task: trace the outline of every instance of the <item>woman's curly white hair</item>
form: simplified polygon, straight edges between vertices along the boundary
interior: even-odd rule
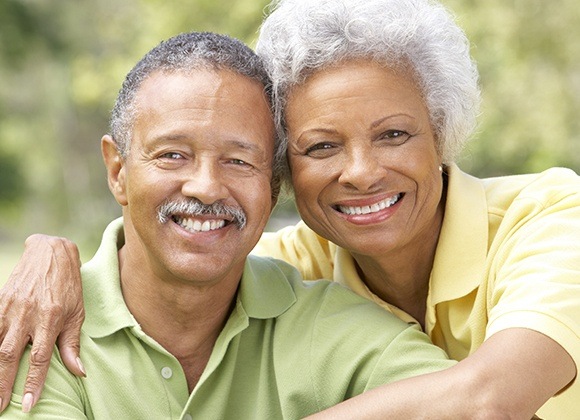
[[[274,2],[271,11],[261,26],[256,51],[263,59],[273,82],[274,105],[278,132],[287,145],[284,116],[284,111],[288,95],[292,87],[301,84],[313,72],[351,59],[369,59],[394,69],[410,70],[425,100],[436,137],[439,153],[444,163],[452,162],[462,149],[474,130],[479,109],[480,97],[477,68],[470,55],[468,40],[451,15],[442,5],[428,0],[280,0]]]

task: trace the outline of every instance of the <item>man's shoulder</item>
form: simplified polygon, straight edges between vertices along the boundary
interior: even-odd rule
[[[285,273],[286,281],[295,295],[294,303],[275,318],[274,331],[271,337],[274,347],[274,357],[284,374],[280,384],[287,389],[302,383],[301,389],[308,384],[308,392],[321,398],[329,398],[340,393],[341,398],[353,396],[378,385],[409,377],[442,369],[453,365],[441,349],[433,345],[427,336],[415,325],[408,324],[374,303],[356,294],[342,285],[325,280],[302,281],[289,264],[273,259],[259,260],[261,264],[270,264]]]
[[[293,290],[298,300],[308,300],[323,297],[327,300],[330,293],[343,301],[347,301],[352,300],[358,302],[372,303],[371,302],[357,295],[348,288],[329,279],[304,280],[299,271],[292,265],[282,260],[276,258],[263,256],[250,255],[248,258],[249,264],[245,268],[251,267],[254,275],[265,277],[270,281],[284,282]]]
[[[269,280],[285,282],[291,289],[295,296],[295,300],[292,306],[277,318],[281,321],[290,321],[297,316],[304,322],[309,319],[313,328],[337,328],[342,320],[348,325],[360,330],[371,331],[377,328],[395,335],[408,327],[408,324],[404,322],[378,305],[358,295],[343,285],[326,279],[310,280],[304,281],[298,271],[291,265],[278,259],[267,257],[249,256],[253,267],[261,267],[262,275],[269,271]],[[330,324],[326,325],[331,318]]]

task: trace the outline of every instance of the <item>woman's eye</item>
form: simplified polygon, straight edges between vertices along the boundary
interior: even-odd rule
[[[398,130],[389,130],[385,132],[380,136],[380,139],[385,139],[396,144],[401,144],[407,141],[411,136],[410,134],[404,131]]]
[[[335,148],[333,144],[329,143],[318,143],[307,148],[305,153],[307,156],[316,157],[323,157],[331,153],[334,149]]]

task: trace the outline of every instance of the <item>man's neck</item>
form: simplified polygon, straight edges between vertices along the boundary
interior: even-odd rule
[[[241,273],[236,276],[238,281],[225,281],[201,288],[183,281],[161,279],[145,268],[143,264],[134,264],[132,258],[125,258],[124,248],[119,251],[120,270],[122,291],[126,305],[145,333],[154,339],[179,360],[185,372],[188,382],[189,392],[193,390],[206,365],[216,340],[223,328],[233,307]]]

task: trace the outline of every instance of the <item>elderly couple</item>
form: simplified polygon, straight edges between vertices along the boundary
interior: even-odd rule
[[[100,248],[91,261],[82,266],[82,295],[76,247],[64,239],[35,235],[28,240],[25,253],[2,293],[1,408],[9,418],[25,418],[28,412],[43,418],[174,418],[259,419],[315,417],[344,418],[580,418],[580,385],[575,380],[580,353],[580,178],[568,169],[552,169],[533,175],[478,179],[463,173],[453,162],[474,129],[479,100],[478,77],[464,34],[442,6],[426,0],[281,0],[263,23],[256,54],[237,40],[210,33],[183,33],[153,48],[128,74],[112,111],[111,132],[100,141],[110,189],[124,215],[106,228]],[[281,187],[291,184],[302,222],[277,232],[261,234]],[[86,316],[79,339],[77,330],[83,319],[83,293]],[[51,348],[59,333],[60,354]],[[48,301],[58,311],[42,311]]]

